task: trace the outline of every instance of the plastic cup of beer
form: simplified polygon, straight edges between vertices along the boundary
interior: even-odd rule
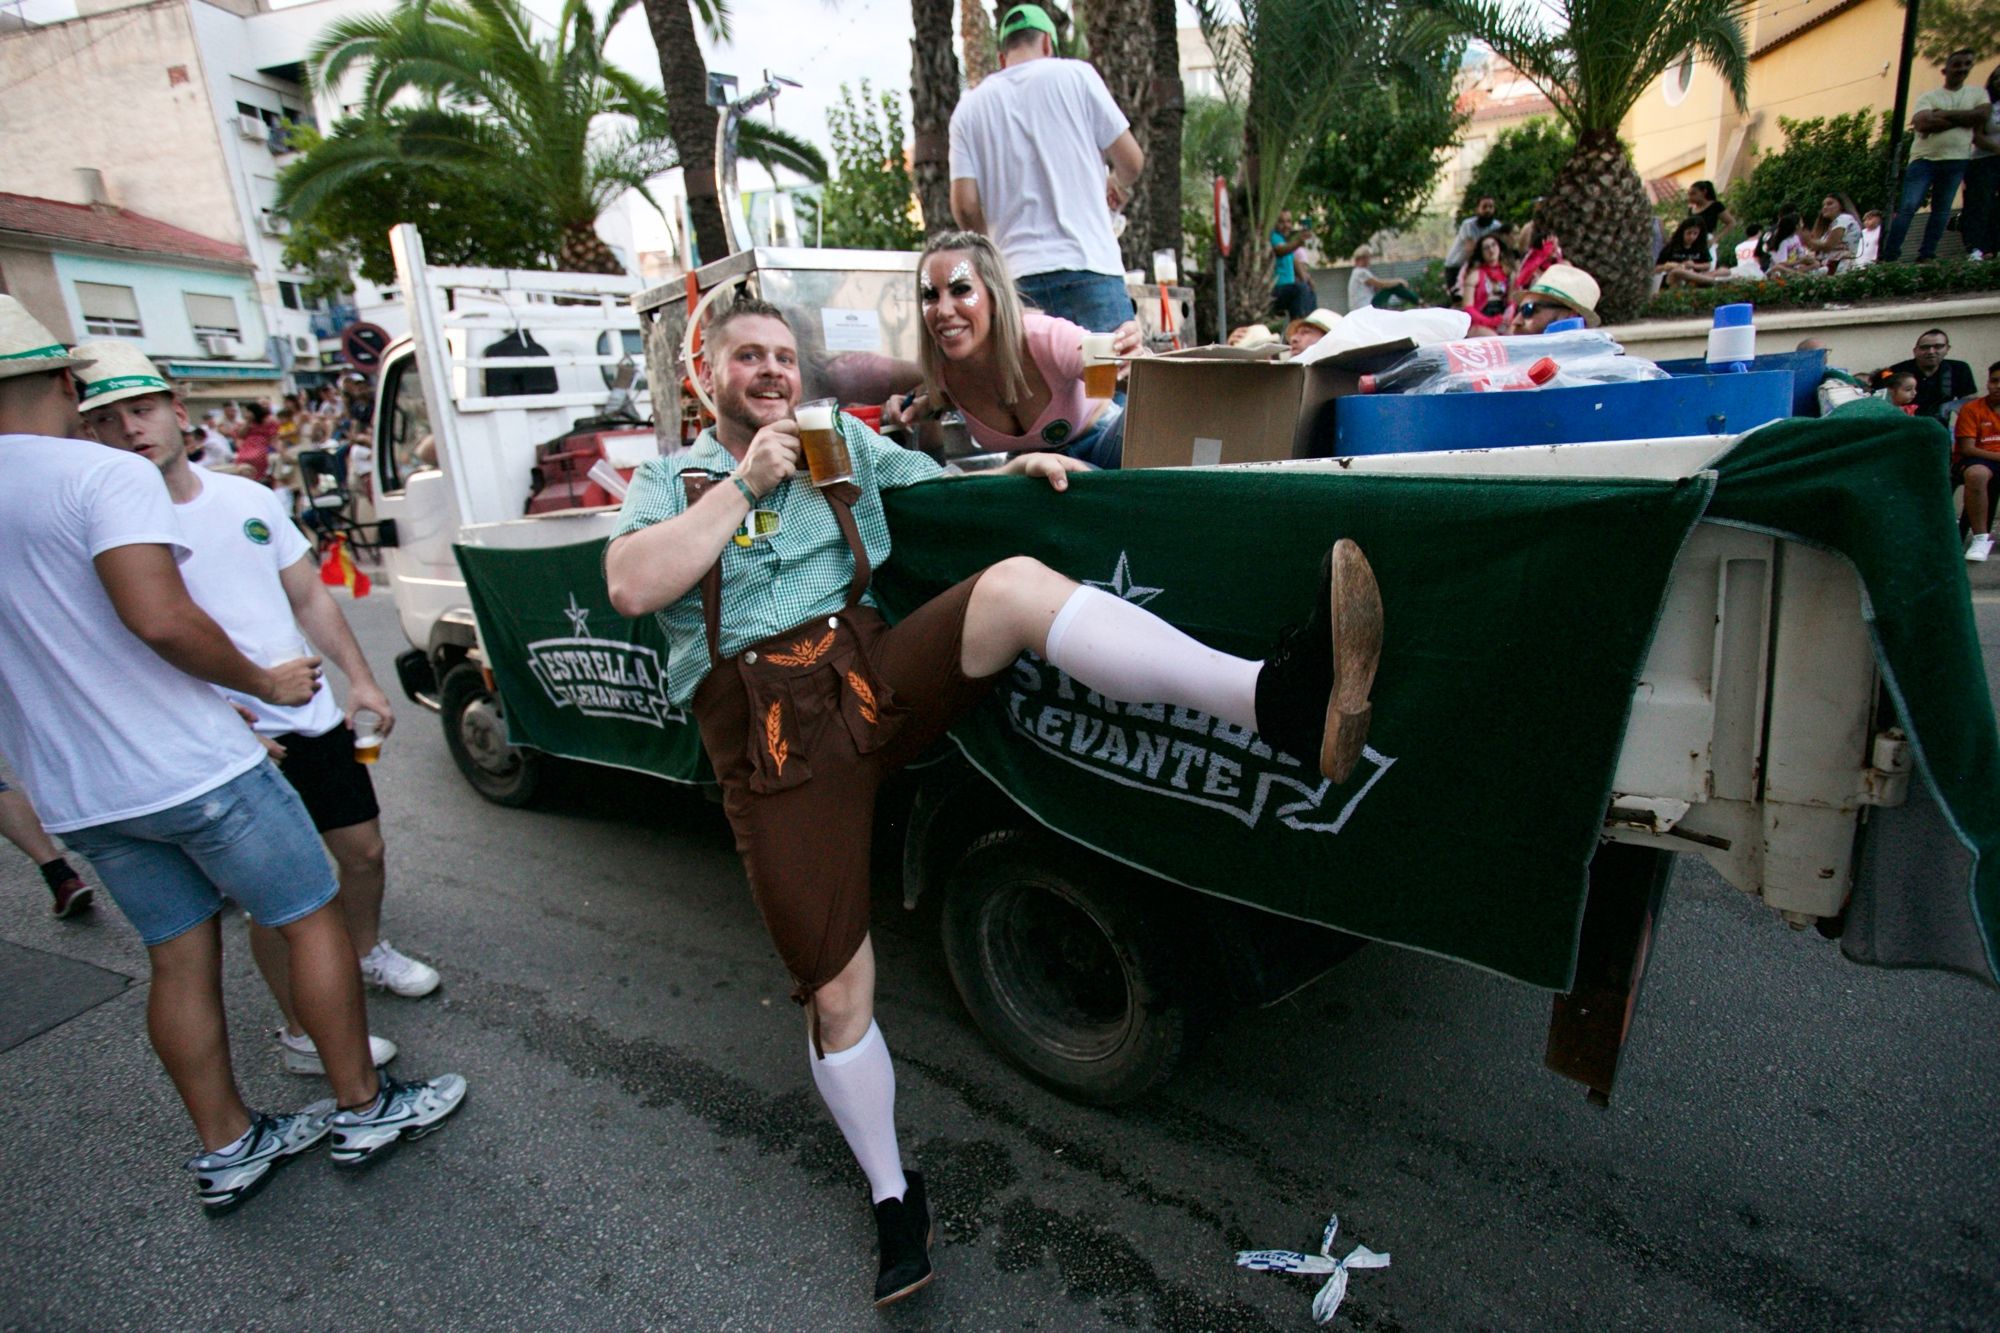
[[[824,398],[800,404],[795,416],[813,486],[823,487],[852,480],[853,474],[850,454],[844,438],[837,427],[838,399]]]
[[[1088,333],[1083,336],[1084,382],[1086,397],[1093,399],[1110,399],[1114,397],[1119,366],[1113,352],[1114,336],[1110,334]]]
[[[357,712],[354,719],[354,757],[358,763],[370,765],[376,763],[380,756],[383,740],[380,729],[381,721],[373,712],[364,709]]]

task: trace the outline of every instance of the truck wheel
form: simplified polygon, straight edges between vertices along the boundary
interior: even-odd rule
[[[1006,1055],[1037,1080],[1076,1101],[1105,1106],[1129,1103],[1164,1081],[1177,1066],[1189,1035],[1189,1016],[1178,990],[1178,970],[1169,937],[1147,921],[1133,874],[1037,830],[1002,830],[976,840],[947,878],[941,926],[944,948],[956,988],[978,1026]]]
[[[541,753],[508,744],[499,698],[487,688],[481,669],[472,663],[462,663],[447,672],[439,694],[446,744],[460,771],[479,794],[498,805],[521,809],[533,804],[546,773],[547,760]]]

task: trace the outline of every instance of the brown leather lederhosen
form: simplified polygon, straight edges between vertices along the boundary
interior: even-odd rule
[[[796,985],[792,998],[807,1007],[815,1052],[820,1050],[814,993],[846,967],[868,932],[869,862],[875,793],[880,781],[933,744],[991,688],[991,680],[969,681],[959,670],[960,634],[976,575],[926,604],[893,628],[861,600],[873,573],[851,509],[860,491],[845,482],[823,490],[853,556],[854,568],[842,609],[751,645],[732,659],[720,655],[721,559],[704,575],[700,586],[711,668],[694,695],[693,706],[760,913]],[[690,509],[714,478],[686,471],[681,474]]]

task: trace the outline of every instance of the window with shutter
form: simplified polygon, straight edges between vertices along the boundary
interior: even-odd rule
[[[129,287],[79,281],[74,284],[86,331],[94,336],[138,337],[144,334],[134,291]]]
[[[235,301],[231,297],[188,292],[183,294],[190,322],[197,337],[212,336],[240,337],[241,325]]]

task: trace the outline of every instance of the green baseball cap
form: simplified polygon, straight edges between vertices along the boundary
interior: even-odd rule
[[[1014,34],[1026,30],[1038,30],[1048,35],[1052,44],[1058,40],[1057,28],[1045,10],[1035,4],[1022,4],[1011,9],[1003,19],[996,35],[996,42],[1003,43]]]

